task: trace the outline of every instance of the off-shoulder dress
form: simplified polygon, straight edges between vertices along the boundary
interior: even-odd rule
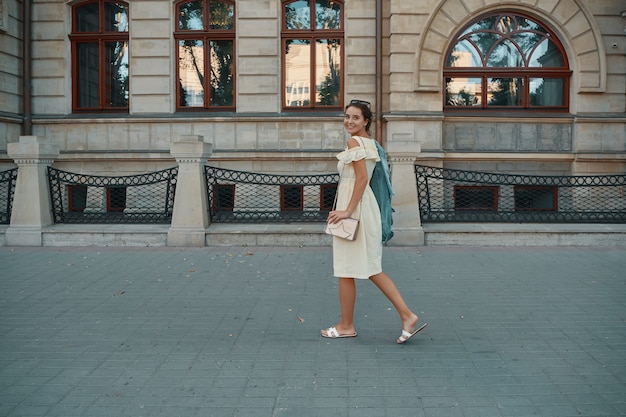
[[[352,216],[360,221],[356,240],[350,241],[333,236],[333,267],[335,277],[365,279],[382,272],[382,234],[380,212],[377,202],[368,182],[362,198]],[[371,179],[376,162],[380,160],[374,140],[369,138],[354,136],[362,146],[347,149],[337,155],[338,163],[337,167],[340,177],[337,193],[336,210],[345,210],[349,204],[354,188],[356,177],[352,162],[364,159],[366,163],[368,179]]]

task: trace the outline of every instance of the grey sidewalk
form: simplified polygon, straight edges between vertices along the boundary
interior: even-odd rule
[[[450,248],[385,248],[384,267],[429,327],[403,347],[394,344],[401,327],[389,303],[370,282],[359,283],[356,315],[358,338],[327,341],[319,336],[319,329],[335,323],[339,312],[330,248],[55,248],[1,248],[0,260],[0,416],[229,416],[246,417],[299,416],[417,417],[626,416],[626,248]]]

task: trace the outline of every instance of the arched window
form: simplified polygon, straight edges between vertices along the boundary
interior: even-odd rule
[[[342,104],[343,78],[341,74],[343,62],[343,40],[344,36],[343,19],[343,2],[334,0],[283,0],[283,24],[281,34],[283,60],[282,64],[283,78],[283,109],[340,109]]]
[[[177,110],[186,110],[210,109],[215,110],[235,110],[235,2],[224,0],[193,0],[178,3],[176,7],[177,20],[174,35],[176,43],[177,77],[178,84],[177,93]]]
[[[74,5],[72,9],[72,30],[70,37],[72,48],[72,78],[73,111],[128,111],[129,90],[128,86],[129,72],[128,49],[128,4],[124,2],[100,0],[92,0]]]
[[[446,60],[444,68],[445,90],[444,109],[448,111],[457,110],[467,111],[486,110],[547,110],[564,112],[568,110],[570,78],[571,74],[563,47],[553,32],[534,19],[514,12],[501,12],[480,18],[466,26],[456,37],[446,54]]]

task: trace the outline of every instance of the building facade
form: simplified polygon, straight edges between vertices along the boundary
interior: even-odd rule
[[[206,0],[186,1],[156,0],[108,1],[0,0],[0,169],[15,167],[6,149],[22,135],[33,135],[61,150],[53,165],[67,171],[104,175],[137,174],[171,167],[175,162],[170,152],[172,142],[183,136],[198,135],[212,145],[211,165],[256,172],[300,174],[335,172],[335,153],[343,147],[342,109],[352,98],[370,102],[377,118],[373,134],[386,146],[399,190],[414,188],[414,181],[404,175],[415,164],[495,172],[550,175],[617,174],[626,173],[626,8],[623,1],[557,0]]]

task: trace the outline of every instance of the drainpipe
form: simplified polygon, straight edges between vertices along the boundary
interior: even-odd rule
[[[379,143],[383,144],[382,129],[382,49],[382,17],[383,13],[382,0],[377,0],[376,5],[376,70],[375,101],[376,105],[375,109],[376,121],[376,136],[375,136]]]
[[[32,59],[31,55],[32,49],[31,33],[32,21],[31,23],[32,4],[31,0],[23,0],[23,45],[22,49],[23,61],[23,77],[22,81],[23,99],[22,111],[23,115],[22,135],[27,136],[32,135],[32,95],[31,90],[32,78],[31,67]]]

